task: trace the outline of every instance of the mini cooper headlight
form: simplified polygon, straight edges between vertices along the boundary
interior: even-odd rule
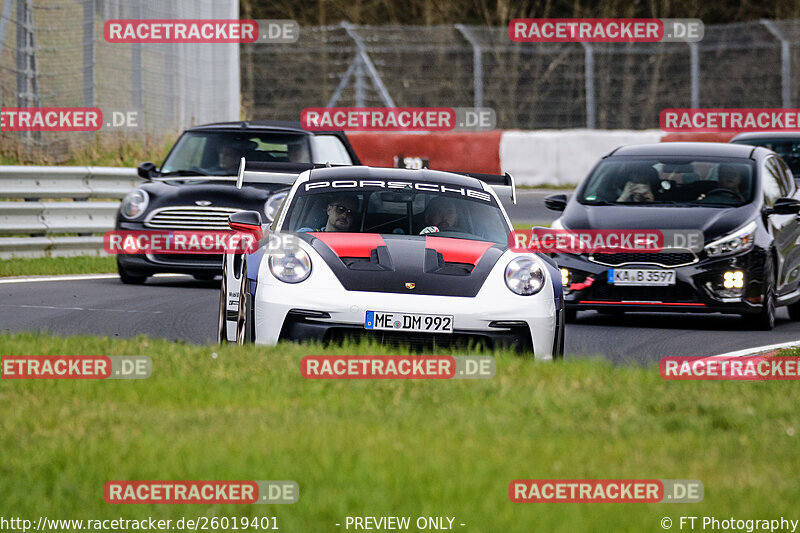
[[[505,280],[506,284],[511,291],[520,295],[532,295],[537,293],[544,287],[545,277],[542,267],[538,261],[529,257],[518,257],[509,262],[505,270]]]
[[[734,232],[710,243],[705,246],[705,250],[709,256],[714,257],[735,253],[747,250],[753,247],[755,237],[756,223],[752,222]]]
[[[285,247],[274,252],[270,252],[268,263],[269,269],[274,276],[281,281],[288,283],[298,283],[304,281],[311,274],[311,260],[308,254],[302,248],[298,247]]]
[[[265,217],[268,221],[272,222],[277,214],[281,204],[287,195],[287,191],[282,191],[284,192],[279,192],[270,196],[265,203],[264,210]]]
[[[135,189],[128,194],[124,199],[121,205],[120,211],[123,216],[128,219],[134,219],[144,213],[149,203],[149,196],[146,191],[139,189]]]

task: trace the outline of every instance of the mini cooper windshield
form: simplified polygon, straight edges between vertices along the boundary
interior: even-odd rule
[[[755,193],[754,166],[748,162],[713,159],[636,159],[602,161],[595,169],[580,192],[579,201],[590,206],[594,204],[668,205],[737,207],[752,202]]]
[[[453,188],[453,192],[441,192],[442,186],[428,183],[414,185],[424,185],[427,190],[420,190],[410,186],[393,190],[377,190],[373,187],[355,188],[344,190],[326,186],[328,182],[312,182],[305,184],[310,190],[299,189],[283,225],[285,230],[297,232],[338,232],[419,235],[433,234],[437,236],[507,243],[509,228],[495,199],[486,191],[444,186],[445,191]]]
[[[307,163],[311,161],[306,136],[300,134],[268,133],[251,132],[186,132],[179,140],[166,159],[161,170],[161,176],[201,175],[220,176],[236,175],[242,157],[251,162],[268,162]]]

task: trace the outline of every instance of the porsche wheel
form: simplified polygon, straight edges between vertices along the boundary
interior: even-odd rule
[[[253,318],[252,297],[248,289],[247,262],[243,259],[241,282],[240,286],[237,325],[237,344],[242,345],[252,343],[254,338],[253,334],[254,322]]]

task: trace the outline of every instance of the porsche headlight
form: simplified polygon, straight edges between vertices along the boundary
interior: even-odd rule
[[[308,254],[302,248],[298,247],[286,247],[270,253],[268,261],[268,265],[271,272],[275,277],[281,281],[288,283],[298,283],[304,281],[311,274],[311,260]]]
[[[126,196],[122,202],[120,209],[121,214],[128,219],[134,219],[144,213],[149,203],[149,196],[146,191],[139,189],[135,189]]]
[[[281,204],[287,195],[287,191],[282,191],[284,192],[279,192],[270,196],[265,203],[264,209],[264,213],[266,218],[269,222],[272,222],[277,214]]]
[[[509,262],[505,270],[505,280],[506,284],[511,291],[520,295],[532,295],[537,293],[544,287],[545,279],[544,271],[538,261],[529,257],[518,257]]]
[[[756,222],[752,222],[734,232],[710,243],[705,246],[705,250],[709,256],[714,257],[735,253],[747,250],[753,247],[755,236],[756,227]]]

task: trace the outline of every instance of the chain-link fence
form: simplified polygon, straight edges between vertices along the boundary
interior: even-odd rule
[[[189,125],[213,121],[238,119],[240,115],[238,44],[112,43],[104,41],[103,22],[112,19],[238,19],[238,0],[175,0],[167,2],[156,0],[0,0],[0,106],[5,107],[98,107],[104,110],[140,110],[137,132],[155,134],[174,133]],[[40,140],[52,141],[65,135],[38,135]]]
[[[299,42],[289,45],[267,44],[245,44],[241,46],[243,104],[252,118],[297,119],[304,107],[332,106],[419,106],[490,107],[496,110],[498,127],[531,129],[580,127],[641,129],[658,127],[659,111],[673,107],[800,107],[800,20],[781,20],[705,26],[704,40],[698,43],[636,43],[604,44],[511,43],[506,27],[444,26],[352,26],[347,24],[302,29]]]

